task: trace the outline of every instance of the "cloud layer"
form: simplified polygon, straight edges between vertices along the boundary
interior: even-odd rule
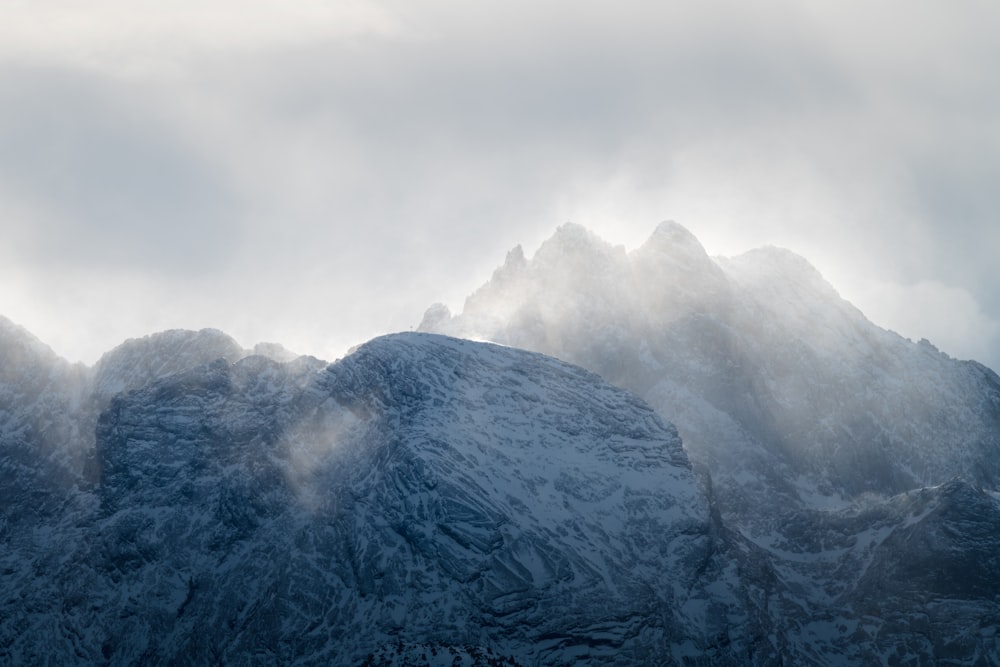
[[[665,217],[685,223],[716,253],[732,254],[765,243],[784,245],[805,255],[873,320],[914,338],[928,336],[948,352],[1000,365],[1000,301],[992,255],[1000,245],[996,189],[1000,168],[1000,89],[994,84],[1000,10],[987,3],[880,2],[859,9],[832,3],[671,2],[594,5],[512,2],[464,7],[442,2],[173,3],[160,9],[109,0],[87,5],[47,0],[7,10],[0,32],[0,231],[8,241],[0,250],[0,311],[25,324],[69,357],[91,360],[123,337],[171,326],[225,328],[247,344],[267,338],[330,358],[370,335],[415,325],[428,302],[459,303],[518,242],[530,250],[566,219],[587,225],[609,240],[635,246]],[[943,293],[957,298],[942,329]],[[906,294],[911,307],[901,311],[886,294]]]

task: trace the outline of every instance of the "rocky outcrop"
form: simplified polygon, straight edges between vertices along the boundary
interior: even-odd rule
[[[724,569],[707,498],[691,471],[675,430],[631,394],[611,387],[589,372],[534,353],[411,333],[377,339],[329,367],[307,357],[283,364],[260,356],[215,360],[159,376],[159,353],[128,365],[127,381],[104,374],[100,385],[129,387],[109,400],[96,421],[94,453],[98,481],[91,487],[66,490],[60,510],[41,522],[12,529],[2,563],[5,584],[0,612],[0,655],[17,663],[102,664],[243,663],[250,659],[272,664],[357,664],[398,644],[414,656],[430,647],[514,658],[520,664],[667,664],[689,655],[711,654],[735,665],[732,647],[716,647],[718,633],[740,635],[748,621],[736,584],[704,576]],[[218,337],[189,334],[181,349],[198,350],[191,358],[230,350]]]

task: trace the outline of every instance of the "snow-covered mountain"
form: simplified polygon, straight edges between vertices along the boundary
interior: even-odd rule
[[[681,226],[667,222],[631,254],[573,225],[563,227],[529,261],[518,248],[456,316],[432,306],[421,325],[426,332],[379,337],[332,364],[266,344],[247,351],[220,331],[169,331],[126,342],[91,367],[66,363],[28,332],[0,317],[0,664],[523,665],[999,665],[1000,657],[1000,380],[992,371],[874,327],[799,256],[769,247],[732,259],[711,258]]]
[[[693,474],[675,430],[638,399],[581,369],[538,354],[424,334],[402,334],[376,339],[332,365],[305,356],[286,363],[247,353],[220,332],[169,332],[125,343],[90,369],[67,365],[25,331],[5,322],[0,343],[4,372],[0,456],[3,486],[0,565],[0,661],[15,664],[360,664],[365,661],[426,664],[485,664],[509,658],[508,664],[666,664],[701,655],[731,664],[756,630],[737,578],[720,555],[725,549],[705,491]]]
[[[1000,377],[978,363],[954,361],[925,342],[914,343],[874,325],[835,292],[805,260],[783,249],[764,248],[733,258],[711,259],[687,229],[670,222],[661,224],[646,243],[631,253],[609,245],[578,225],[563,225],[529,262],[517,248],[488,283],[467,299],[463,312],[452,317],[442,305],[430,308],[420,329],[536,350],[590,368],[615,384],[635,391],[678,427],[692,461],[711,470],[718,491],[722,483],[752,498],[760,483],[808,508],[844,504],[864,493],[890,495],[960,477],[980,485],[996,488],[1000,473]]]
[[[743,583],[767,596],[759,602],[773,626],[772,644],[795,664],[930,664],[947,659],[957,664],[1000,664],[995,628],[1000,610],[995,557],[979,558],[1000,551],[1000,535],[989,531],[997,519],[996,489],[1000,488],[1000,378],[984,365],[950,359],[925,341],[914,343],[874,325],[845,300],[802,258],[779,248],[762,248],[734,258],[710,258],[695,237],[679,224],[662,223],[647,242],[632,252],[612,246],[578,225],[563,225],[529,261],[518,247],[455,316],[439,305],[429,308],[420,329],[537,350],[592,369],[614,384],[633,390],[677,426],[693,464],[706,475],[744,571],[757,571]]]

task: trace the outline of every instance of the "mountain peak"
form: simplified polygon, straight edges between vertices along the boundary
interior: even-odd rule
[[[711,261],[705,249],[695,236],[684,226],[676,222],[668,220],[658,224],[651,236],[634,252],[639,255],[656,255],[662,260],[663,255],[679,259],[688,257],[687,261],[702,264]]]
[[[521,274],[526,267],[527,263],[522,246],[519,244],[507,252],[504,264],[495,270],[492,277],[492,282],[502,282],[513,279],[516,276]]]
[[[504,267],[519,268],[523,267],[526,263],[526,260],[522,246],[518,244],[508,252],[504,263]]]
[[[624,254],[624,248],[613,246],[585,227],[576,223],[568,222],[558,227],[553,235],[542,244],[535,256],[534,260],[545,264],[553,262],[564,262],[568,260],[577,259],[588,261],[600,256],[609,256],[619,250]]]
[[[262,356],[278,362],[289,362],[299,357],[300,355],[288,349],[283,345],[279,343],[266,341],[255,344],[252,351],[252,355]]]
[[[101,357],[94,368],[96,376],[95,389],[100,395],[111,395],[146,384],[152,380],[170,375],[223,358],[231,364],[247,354],[233,338],[216,329],[187,330],[173,329],[126,341]]]
[[[567,239],[580,238],[580,239],[592,237],[593,233],[583,225],[570,221],[568,221],[557,227],[554,238],[562,238]]]
[[[786,248],[772,245],[766,245],[748,251],[734,258],[734,261],[742,261],[753,264],[757,269],[772,273],[782,273],[791,277],[819,277],[820,273],[806,258]]]
[[[673,221],[664,221],[659,224],[649,239],[629,255],[636,279],[636,287],[648,304],[650,314],[655,319],[670,320],[701,309],[704,304],[726,299],[729,292],[728,281],[717,263],[709,257],[705,249],[695,236],[685,227]]]
[[[31,357],[51,361],[59,358],[54,351],[37,337],[22,326],[1,315],[0,316],[0,351],[3,355],[5,365],[10,363],[8,357],[15,354],[15,349],[18,356],[30,355]]]
[[[700,250],[705,251],[702,245],[691,231],[684,226],[677,222],[672,220],[666,220],[659,223],[646,243],[668,243],[674,246],[681,246],[702,249]]]
[[[422,332],[427,331],[442,331],[452,317],[450,309],[444,304],[439,302],[433,304],[426,310],[417,330]]]
[[[762,286],[771,291],[778,290],[793,291],[801,295],[808,293],[832,302],[841,302],[840,297],[836,290],[808,260],[793,251],[781,247],[768,245],[751,250],[738,256],[722,260],[723,269],[731,277],[751,288]]]

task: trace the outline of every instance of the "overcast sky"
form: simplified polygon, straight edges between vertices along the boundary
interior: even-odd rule
[[[373,335],[414,327],[429,304],[442,300],[455,310],[519,242],[529,254],[564,221],[581,222],[612,243],[635,247],[665,218],[691,228],[712,254],[732,255],[769,242],[800,252],[872,320],[915,340],[925,336],[954,357],[976,358],[1000,369],[1000,223],[1000,4],[985,1],[801,2],[435,2],[248,1],[0,0],[0,313],[25,326],[69,359],[90,363],[123,339],[167,328],[221,327],[247,347],[263,339],[330,359]]]

